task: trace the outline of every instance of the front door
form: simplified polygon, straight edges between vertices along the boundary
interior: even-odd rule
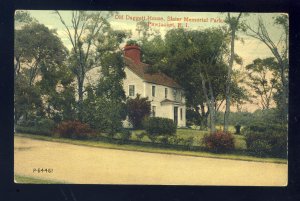
[[[174,122],[177,126],[178,124],[178,107],[174,107]]]

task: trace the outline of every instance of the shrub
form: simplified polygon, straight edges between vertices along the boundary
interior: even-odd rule
[[[260,156],[266,156],[269,152],[270,154],[271,149],[271,145],[267,142],[264,140],[257,140],[255,141],[250,145],[249,150],[251,150],[255,155]]]
[[[149,135],[149,137],[152,136],[157,136],[162,135],[167,136],[174,135],[176,132],[176,124],[171,119],[158,117],[151,117],[144,120],[143,124],[146,131]]]
[[[89,125],[84,123],[82,123],[79,121],[63,121],[65,122],[61,122],[57,127],[57,132],[59,135],[59,137],[67,138],[84,139],[88,138],[92,132],[92,131]]]
[[[142,128],[142,122],[144,118],[150,115],[151,109],[151,105],[149,100],[147,99],[149,98],[141,98],[139,93],[136,97],[135,99],[128,99],[126,103],[127,111],[129,120],[132,124],[134,129]]]
[[[54,131],[56,125],[54,121],[50,119],[41,119],[37,121],[35,125],[38,130],[47,131],[51,132]]]
[[[253,124],[248,126],[243,129],[243,133],[245,136],[246,144],[249,151],[253,154],[259,156],[265,156],[286,157],[287,155],[287,130],[286,126],[275,124],[253,123]]]
[[[156,135],[152,135],[148,133],[147,132],[147,136],[151,141],[152,143],[156,142],[157,138],[157,136]]]
[[[15,130],[18,132],[23,133],[27,133],[39,135],[44,135],[49,136],[53,135],[53,134],[55,127],[55,122],[53,121],[54,120],[41,118],[35,121],[30,121],[32,122],[27,121],[25,124],[23,121],[23,124],[15,126]]]
[[[138,44],[139,43],[135,40],[131,40],[133,39],[129,40],[126,42],[127,47],[128,46],[137,46]]]
[[[216,132],[208,134],[207,134],[203,137],[202,142],[205,146],[205,147],[214,152],[226,152],[234,149],[234,138],[232,134],[228,132],[218,131],[216,131]]]
[[[126,112],[125,103],[122,103],[122,101],[117,101],[106,98],[106,96],[97,96],[94,100],[86,99],[84,100],[83,105],[83,109],[82,118],[83,122],[88,122],[89,126],[93,129],[101,132],[114,133],[120,132],[122,129],[122,122],[126,117]]]
[[[183,140],[183,145],[188,147],[190,150],[192,147],[194,142],[194,138],[193,137],[189,137]]]
[[[156,139],[157,142],[165,145],[168,144],[168,136],[158,136]]]
[[[136,137],[138,141],[143,141],[141,140],[145,137],[144,136],[148,135],[144,132],[143,132],[139,134],[137,132]]]
[[[26,127],[17,125],[16,127],[15,125],[15,131],[19,133],[25,133],[37,135],[42,135],[51,136],[52,134],[52,132],[50,131],[44,131],[40,130],[35,127]]]
[[[120,138],[122,142],[126,142],[129,141],[130,138],[132,134],[131,131],[125,129],[123,130],[122,130],[121,134],[121,138]]]
[[[184,143],[184,139],[179,137],[174,136],[170,136],[168,140],[170,144],[179,145],[180,144],[184,144],[183,141]]]

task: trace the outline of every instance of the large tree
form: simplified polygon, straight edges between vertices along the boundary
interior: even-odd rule
[[[226,97],[226,104],[224,118],[224,130],[225,132],[228,131],[228,127],[230,111],[231,99],[231,95],[232,75],[233,67],[235,56],[235,48],[236,32],[241,28],[240,23],[240,19],[242,15],[242,13],[240,13],[236,16],[233,16],[229,13],[227,13],[227,16],[225,20],[229,27],[230,39],[230,52],[229,63],[228,67],[226,83],[225,82],[226,89],[225,93]]]
[[[276,76],[276,72],[272,71],[278,64],[274,59],[272,56],[271,58],[261,59],[256,59],[250,64],[246,66],[247,73],[249,81],[247,83],[255,93],[254,97],[258,102],[259,106],[264,110],[265,109],[270,109],[272,103],[273,97],[276,92],[276,87],[278,84],[278,77]]]
[[[65,29],[68,39],[72,46],[71,53],[70,62],[70,67],[72,71],[75,75],[77,80],[78,108],[78,118],[81,119],[82,117],[83,107],[84,83],[86,77],[86,73],[93,68],[100,66],[99,61],[100,58],[96,56],[97,54],[97,48],[96,44],[99,39],[99,36],[105,36],[110,28],[108,20],[113,14],[112,12],[105,12],[99,11],[95,12],[77,11],[72,11],[70,23],[66,21],[59,11],[56,11],[56,13],[59,17],[59,18]]]
[[[228,53],[227,46],[229,40],[225,30],[223,28],[215,31],[185,31],[182,29],[169,30],[163,38],[159,33],[149,29],[145,23],[140,23],[138,27],[139,32],[142,33],[140,42],[143,53],[143,60],[147,63],[151,64],[150,72],[154,71],[162,71],[176,80],[185,90],[185,95],[187,102],[188,110],[187,118],[191,117],[192,121],[203,128],[207,125],[207,118],[209,117],[210,111],[207,104],[208,98],[217,112],[226,99],[224,83],[226,82],[227,67],[223,61]],[[237,103],[246,98],[245,94],[245,90],[238,86],[237,82],[232,77],[231,86],[231,101]],[[240,65],[241,59],[234,53],[234,60]],[[215,59],[219,56],[217,64],[210,65],[215,55]],[[195,65],[201,59],[202,67]],[[222,53],[216,49],[221,46]],[[204,91],[208,92],[208,97],[206,97]],[[202,70],[202,72],[196,71],[197,68]],[[231,72],[236,75],[239,72]],[[219,31],[219,35],[215,32]],[[198,42],[196,39],[199,37]],[[208,35],[212,33],[210,37]],[[204,58],[202,55],[206,55]],[[211,77],[209,80],[207,77]]]
[[[273,18],[274,21],[273,24],[281,28],[280,36],[276,39],[269,34],[270,30],[267,29],[266,24],[262,18],[260,17],[257,18],[257,22],[255,26],[252,26],[249,24],[246,25],[247,28],[246,33],[247,35],[256,39],[260,41],[268,47],[268,48],[276,59],[278,64],[276,69],[280,76],[281,87],[278,91],[279,95],[279,103],[277,104],[282,113],[283,121],[286,122],[288,113],[288,74],[289,58],[288,60],[289,52],[289,28],[288,15],[284,14]]]
[[[15,62],[15,77],[22,71],[27,74],[28,82],[27,84],[31,86],[37,77],[40,71],[41,63],[56,63],[58,64],[62,62],[66,56],[67,52],[61,41],[56,34],[55,30],[50,30],[44,25],[36,23],[26,24],[21,30],[15,30],[15,46],[14,50]]]
[[[96,48],[96,57],[99,58],[99,65],[101,63],[100,74],[96,75],[97,83],[85,86],[87,93],[87,95],[83,101],[82,121],[89,123],[94,128],[99,130],[106,131],[113,134],[122,128],[122,120],[124,120],[126,116],[125,99],[125,93],[123,89],[123,81],[125,77],[123,53],[120,47],[128,35],[123,31],[118,31],[109,29],[107,33],[99,35],[95,44]]]
[[[167,32],[164,40],[158,37],[155,37],[144,45],[143,43],[141,48],[145,48],[153,47],[150,55],[147,50],[144,53],[146,58],[153,62],[156,69],[162,71],[174,79],[184,88],[188,106],[193,108],[197,114],[201,114],[202,115],[195,115],[206,120],[210,113],[211,131],[215,130],[214,121],[215,123],[215,111],[219,106],[221,96],[220,93],[224,91],[224,85],[226,74],[226,66],[223,60],[223,55],[226,48],[225,32],[221,29],[212,29],[201,31],[189,31],[182,29],[175,29]],[[155,50],[157,49],[164,52],[155,61],[153,55],[155,55]]]
[[[65,60],[67,53],[67,51],[58,37],[55,31],[49,29],[44,25],[34,22],[30,22],[15,30],[15,46],[14,50],[15,66],[14,70],[15,76],[15,119],[17,122],[21,116],[26,119],[30,116],[34,118],[34,116],[43,116],[45,114],[42,96],[46,91],[38,83],[42,81],[46,77],[45,73],[52,71],[53,72],[58,70]]]

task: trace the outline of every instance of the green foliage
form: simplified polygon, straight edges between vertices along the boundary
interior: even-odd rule
[[[149,70],[155,71],[160,70],[160,65],[166,58],[166,53],[167,53],[164,41],[160,35],[158,35],[153,38],[154,39],[148,40],[141,40],[143,41],[141,47],[142,52],[143,52],[142,56],[142,60],[146,63],[151,65],[151,67]]]
[[[245,83],[247,83],[255,93],[256,95],[252,97],[257,100],[259,96],[261,100],[257,103],[261,106],[262,109],[269,109],[273,99],[274,94],[276,93],[275,89],[278,88],[279,84],[279,76],[280,76],[278,72],[274,71],[274,69],[278,69],[278,62],[275,61],[275,58],[271,57],[272,58],[260,59],[255,59],[252,64],[247,65],[246,68],[248,75],[248,77],[249,81]]]
[[[35,74],[38,69],[40,63],[61,64],[64,60],[67,53],[67,49],[63,45],[60,38],[59,38],[54,30],[50,30],[44,25],[36,23],[31,23],[33,24],[28,24],[23,27],[19,30],[15,30],[15,41],[14,56],[22,62],[27,64],[32,67],[30,72]]]
[[[19,29],[15,30],[15,46],[14,50],[15,62],[15,117],[16,124],[21,119],[29,120],[34,120],[38,116],[54,119],[54,111],[58,113],[62,112],[53,103],[56,98],[58,93],[56,89],[58,82],[67,76],[63,75],[68,73],[64,70],[61,69],[65,67],[64,62],[68,53],[62,42],[54,30],[50,30],[44,25],[34,22],[26,24]],[[35,21],[29,18],[28,13],[23,12],[20,17],[25,18],[30,21]],[[18,11],[15,16],[18,17]]]
[[[189,127],[193,125],[200,125],[200,128],[203,129],[207,128],[207,117],[209,113],[204,111],[202,111],[202,116],[199,110],[201,109],[198,107],[196,107],[196,109],[187,108],[186,113],[186,123],[187,127]]]
[[[84,106],[83,115],[82,117],[83,121],[89,123],[91,127],[92,128],[98,131],[110,133],[115,133],[122,130],[122,120],[125,119],[126,115],[125,110],[125,104],[121,102],[113,100],[107,99],[104,97],[96,97],[93,99],[88,99],[84,100]]]
[[[227,152],[235,149],[234,141],[234,137],[231,133],[227,132],[220,131],[216,131],[216,132],[208,134],[207,134],[203,137],[202,142],[206,147],[208,149],[214,152],[221,153]]]
[[[56,127],[56,123],[53,120],[49,119],[42,118],[38,120],[35,125],[37,129],[44,131],[48,131],[50,132],[54,131],[55,127]]]
[[[189,138],[185,138],[183,141],[183,145],[189,148],[190,149],[193,147],[194,139],[193,137],[187,137]]]
[[[116,52],[118,53],[110,53],[105,55],[107,56],[103,56],[101,63],[102,63],[101,72],[101,76],[98,83],[97,84],[95,92],[97,96],[101,96],[111,100],[114,101],[124,101],[125,99],[125,91],[124,93],[122,82],[126,75],[125,76],[124,67],[124,61],[122,57],[122,53],[120,52]]]
[[[101,76],[96,86],[86,86],[87,96],[83,101],[82,106],[81,117],[83,122],[87,122],[92,128],[102,132],[106,132],[113,136],[117,132],[122,131],[122,122],[126,117],[125,93],[123,89],[122,82],[125,76],[124,69],[124,65],[121,52],[106,52],[105,55],[102,55],[102,61]]]
[[[266,109],[264,110],[257,110],[254,112],[246,112],[242,111],[238,112],[231,112],[229,122],[230,125],[236,125],[238,124],[242,126],[247,126],[253,124],[253,122],[262,122],[267,123],[272,122],[276,124],[280,124],[284,121],[280,118],[281,114],[279,110],[277,109]],[[224,119],[224,113],[220,111],[217,115],[217,122],[218,124],[222,124]]]
[[[141,48],[143,52],[143,60],[151,65],[148,71],[151,72],[158,72],[160,71],[171,77],[175,80],[184,88],[186,101],[187,106],[198,112],[194,115],[192,111],[187,115],[188,119],[187,123],[199,125],[203,128],[207,126],[208,111],[206,107],[207,103],[201,81],[205,78],[206,83],[205,87],[208,88],[209,83],[211,83],[212,93],[215,98],[215,103],[212,103],[213,109],[218,109],[220,104],[225,98],[225,91],[224,84],[227,78],[227,66],[223,60],[228,51],[228,42],[226,30],[220,28],[216,29],[196,30],[173,29],[168,31],[163,39],[160,35],[155,35],[149,40],[142,40]],[[244,91],[236,82],[232,82],[232,97],[233,103],[245,98]],[[202,72],[204,78],[200,77]],[[140,30],[147,30],[145,27]],[[197,107],[201,106],[201,110]]]
[[[128,40],[126,43],[127,46],[137,46],[138,44],[139,43],[135,40]]]
[[[278,78],[278,83],[275,88],[277,92],[274,95],[274,101],[276,102],[277,108],[280,111],[281,115],[280,119],[287,124],[288,116],[288,90],[289,92],[288,86],[289,58],[289,26],[288,15],[282,14],[273,18],[273,24],[280,27],[278,30],[278,34],[282,36],[274,40],[270,31],[267,27],[267,23],[259,16],[257,19],[256,27],[252,27],[248,25],[247,26],[246,34],[258,40],[264,44],[272,53],[276,60],[277,65],[272,65],[272,71]]]
[[[143,119],[149,116],[151,112],[151,105],[149,99],[148,101],[148,97],[146,98],[142,98],[141,99],[140,94],[137,94],[136,98],[133,99],[129,98],[126,103],[128,117],[130,122],[132,123],[134,129],[137,129],[142,128],[142,123]]]
[[[272,148],[271,149],[271,145],[268,142],[264,140],[259,140],[260,139],[253,141],[250,146],[249,144],[248,150],[249,149],[254,155],[262,157],[269,155],[267,154],[270,153]]]
[[[157,136],[156,140],[155,141],[157,142],[165,145],[168,144],[168,136]]]
[[[147,133],[143,132],[142,133],[138,133],[137,132],[136,137],[138,141],[142,141],[142,140],[146,135],[147,137]]]
[[[30,15],[28,11],[23,11],[19,10],[15,12],[15,14],[14,19],[16,24],[21,23],[23,23],[28,24],[33,22],[37,22],[36,19],[35,19]]]
[[[82,139],[86,139],[90,136],[89,135],[87,135],[92,133],[92,130],[88,124],[82,123],[79,121],[62,121],[57,127],[56,132],[58,133],[59,137],[66,138]]]
[[[15,100],[14,99],[15,109],[15,123],[18,124],[22,122],[23,121],[34,121],[37,115],[38,116],[44,116],[43,106],[41,97],[40,95],[41,91],[40,87],[36,86],[28,85],[24,83],[26,79],[24,75],[19,75],[17,79],[15,81],[15,90],[14,94]]]
[[[132,133],[130,130],[123,129],[121,132],[121,138],[120,138],[123,143],[128,142],[130,140]]]
[[[261,156],[270,156],[281,157],[285,158],[287,155],[287,127],[281,124],[277,124],[257,122],[258,123],[253,123],[250,125],[244,128],[242,132],[245,136],[246,144],[249,151],[256,155]]]
[[[16,133],[17,132],[24,133],[28,133],[32,134],[41,135],[52,136],[54,132],[56,125],[54,121],[50,119],[41,118],[37,118],[33,120],[29,120],[21,122],[20,124],[15,126]]]
[[[124,66],[121,53],[119,47],[123,40],[127,35],[127,33],[120,31],[116,31],[111,28],[108,19],[113,16],[114,12],[97,12],[73,11],[71,19],[67,22],[57,10],[56,12],[66,32],[69,33],[68,38],[72,45],[72,50],[69,59],[70,68],[74,76],[76,77],[77,85],[76,89],[78,94],[78,98],[76,110],[77,112],[77,118],[83,120],[84,115],[86,119],[84,121],[88,120],[84,111],[89,103],[89,99],[84,100],[84,93],[85,89],[84,82],[86,78],[86,73],[90,70],[101,65],[101,76],[95,90],[97,96],[101,96],[100,104],[106,101],[110,101],[114,103],[118,100],[120,101],[125,98],[125,96],[121,85],[121,81],[125,76],[123,69]],[[108,121],[117,120],[110,117],[114,114],[109,114],[110,116],[104,124],[113,124]],[[90,104],[96,104],[95,100],[91,100]],[[96,108],[97,112],[104,109]],[[119,119],[116,124],[119,128]],[[91,124],[95,124],[95,122],[91,122]],[[73,29],[75,31],[69,31]],[[116,112],[114,109],[112,112]]]
[[[172,119],[157,117],[149,117],[144,120],[143,125],[149,136],[154,137],[161,135],[166,135],[164,136],[172,135],[176,134],[176,125],[173,121]]]
[[[183,138],[176,136],[169,136],[168,141],[170,144],[178,145],[183,144],[184,138]]]

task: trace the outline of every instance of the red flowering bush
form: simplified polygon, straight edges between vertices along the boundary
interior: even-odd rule
[[[234,137],[231,133],[227,132],[220,131],[216,131],[216,132],[208,134],[207,134],[203,137],[202,142],[205,146],[207,148],[212,151],[220,153],[220,152],[224,152],[232,150],[235,148],[234,145]]]
[[[59,136],[60,137],[67,138],[84,139],[89,137],[89,133],[90,135],[92,132],[92,130],[88,124],[82,123],[79,121],[66,121],[62,122],[58,125],[56,130]]]

